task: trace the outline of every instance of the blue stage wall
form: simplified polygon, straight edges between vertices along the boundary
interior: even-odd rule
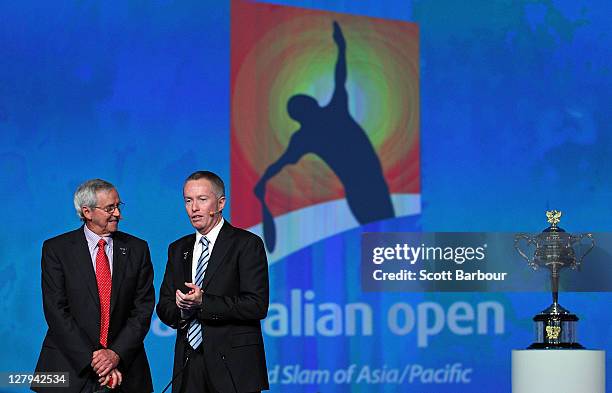
[[[359,274],[360,234],[365,231],[539,231],[545,226],[543,211],[554,208],[565,211],[564,226],[568,231],[611,231],[612,159],[612,73],[609,60],[611,3],[604,1],[354,1],[291,1],[278,4],[418,23],[420,40],[421,214],[368,225],[337,234],[298,251],[270,265],[272,319],[263,323],[273,392],[459,392],[510,391],[510,350],[527,346],[532,340],[532,316],[550,303],[547,293],[509,294],[474,293],[380,294],[361,293]],[[46,326],[42,312],[40,285],[40,249],[44,239],[80,226],[71,202],[75,187],[86,178],[100,177],[115,183],[126,206],[121,229],[149,241],[159,289],[168,243],[192,230],[183,210],[181,190],[184,177],[196,169],[210,169],[230,180],[230,2],[174,1],[126,2],[61,2],[24,1],[0,3],[0,199],[5,219],[0,238],[0,371],[30,371],[34,368]],[[580,316],[580,341],[589,348],[607,350],[609,365],[612,337],[610,306],[612,298],[608,293],[561,293],[562,303]],[[155,317],[146,344],[157,392],[170,378],[174,337]],[[330,333],[316,324],[321,305],[342,311],[342,330]],[[469,370],[469,382],[426,380],[432,371],[449,369]],[[457,328],[450,322],[453,306],[474,314]],[[408,370],[421,375],[398,385],[392,370]],[[314,312],[313,332],[305,319],[297,330],[291,322]],[[354,321],[347,317],[350,308],[359,310]],[[412,328],[401,315],[414,316]],[[341,380],[353,369],[352,383]],[[296,373],[297,367],[319,373]],[[606,384],[612,386],[609,370]]]

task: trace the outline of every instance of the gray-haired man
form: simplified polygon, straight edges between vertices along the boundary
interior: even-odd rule
[[[118,192],[112,184],[100,179],[92,179],[79,186],[74,195],[74,204],[78,215],[84,223],[80,228],[45,241],[42,250],[42,290],[44,311],[48,329],[36,368],[36,372],[69,371],[69,386],[61,391],[68,392],[93,392],[104,386],[130,392],[152,392],[151,376],[143,342],[149,329],[154,303],[153,272],[148,246],[146,242],[118,230],[122,204]],[[33,386],[32,390],[43,392],[48,389]]]

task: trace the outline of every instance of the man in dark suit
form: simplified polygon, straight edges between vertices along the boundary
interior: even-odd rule
[[[266,317],[269,303],[269,289],[267,261],[263,243],[259,237],[247,231],[231,226],[221,215],[226,202],[224,183],[216,174],[206,171],[198,171],[189,176],[184,183],[183,193],[186,210],[196,233],[181,238],[169,245],[168,260],[157,307],[158,316],[166,324],[178,330],[175,346],[173,392],[200,393],[233,393],[256,392],[269,389],[260,321]]]
[[[69,387],[59,389],[63,392],[90,392],[112,388],[127,392],[152,392],[152,381],[143,341],[149,329],[155,298],[153,283],[153,271],[147,242],[118,230],[122,203],[114,186],[104,180],[92,179],[79,186],[74,195],[75,208],[84,225],[80,228],[45,241],[42,250],[42,291],[44,312],[48,327],[36,368],[36,372],[69,372]],[[48,389],[33,386],[32,390],[43,392]]]

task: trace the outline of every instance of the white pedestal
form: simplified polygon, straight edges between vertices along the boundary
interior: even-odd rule
[[[591,350],[512,350],[512,393],[605,393],[605,351]]]

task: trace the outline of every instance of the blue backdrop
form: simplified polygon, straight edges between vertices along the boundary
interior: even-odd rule
[[[527,346],[532,340],[532,316],[550,302],[547,294],[362,294],[359,284],[359,234],[366,230],[399,230],[418,227],[426,231],[541,231],[544,210],[552,207],[565,211],[565,228],[571,231],[612,231],[611,131],[612,73],[609,62],[611,2],[603,1],[359,1],[355,2],[292,0],[280,4],[415,22],[420,28],[422,214],[417,222],[406,218],[349,231],[314,244],[270,266],[272,317],[264,325],[269,371],[280,370],[271,390],[282,392],[455,392],[510,391],[510,350]],[[40,295],[40,249],[44,239],[80,226],[71,201],[75,187],[85,179],[99,176],[116,184],[126,205],[122,229],[149,241],[159,289],[168,243],[192,230],[183,210],[181,188],[184,177],[196,169],[210,169],[229,179],[229,114],[230,2],[174,1],[43,2],[25,1],[0,3],[0,196],[5,220],[0,237],[0,371],[32,371],[46,330]],[[416,377],[411,384],[365,382],[341,383],[293,378],[295,369],[348,370],[353,363],[357,369],[442,369],[457,363],[470,371],[470,383],[430,383]],[[580,315],[580,341],[588,347],[607,350],[609,363],[612,338],[609,310],[612,297],[606,293],[561,294],[562,303]],[[339,334],[315,327],[313,334],[281,326],[291,318],[308,313],[306,304],[314,305],[315,319],[321,305],[357,310],[352,331],[347,317]],[[146,343],[157,391],[170,379],[173,337],[155,318]],[[447,324],[452,306],[474,311],[461,334]],[[404,315],[394,321],[389,315]]]

